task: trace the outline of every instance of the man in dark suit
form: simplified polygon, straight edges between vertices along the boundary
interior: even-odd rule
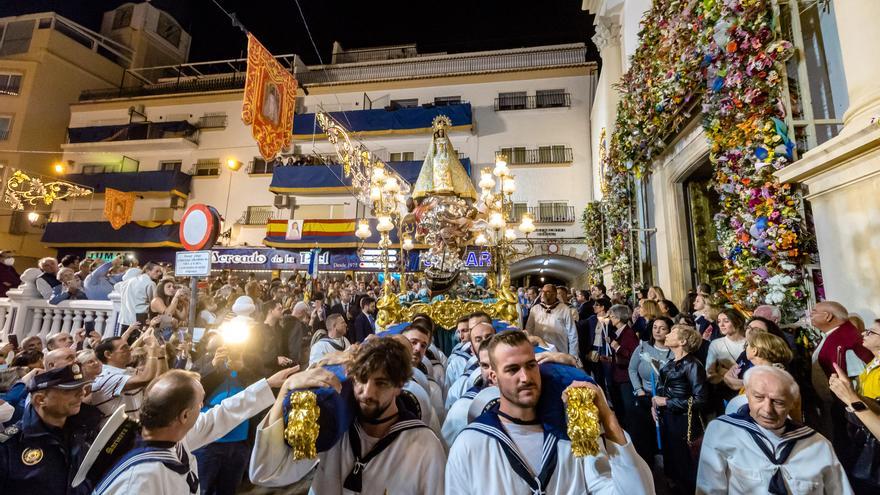
[[[351,291],[344,287],[340,292],[340,302],[334,305],[330,309],[329,314],[338,314],[342,315],[346,323],[349,335],[353,334],[355,317],[360,313],[359,309],[353,304]]]
[[[578,322],[586,322],[587,319],[594,314],[593,307],[593,301],[591,300],[589,291],[582,289],[576,291],[576,296],[577,308],[579,317]]]
[[[360,300],[361,312],[356,318],[354,322],[354,330],[351,341],[353,343],[361,343],[370,335],[375,333],[375,322],[376,300],[369,296],[365,296]]]

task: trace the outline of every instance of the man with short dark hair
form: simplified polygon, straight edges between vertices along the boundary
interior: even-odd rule
[[[269,414],[258,428],[249,474],[253,484],[274,487],[286,486],[298,482],[314,471],[311,489],[313,493],[416,494],[443,493],[444,450],[438,438],[421,420],[415,418],[398,400],[401,390],[411,377],[410,355],[404,344],[391,337],[379,337],[365,342],[348,368],[348,376],[352,380],[358,418],[336,444],[327,451],[318,453],[318,459],[294,460],[284,439],[283,404],[289,389],[295,390],[325,387],[340,388],[339,379],[332,373],[322,368],[315,368],[295,375],[288,380]]]
[[[352,343],[361,343],[370,335],[375,334],[375,323],[376,299],[369,296],[365,296],[360,299],[361,312],[356,318],[354,324],[354,331],[352,338]]]
[[[467,315],[468,329],[467,333],[468,338],[460,348],[451,354],[446,363],[445,384],[447,391],[452,387],[455,382],[465,371],[465,370],[475,357],[477,349],[473,345],[471,333],[475,326],[481,323],[486,323],[491,325],[492,321],[491,317],[486,312],[478,311]]]
[[[343,316],[349,331],[353,331],[355,318],[359,314],[359,310],[353,302],[352,294],[350,288],[342,288],[339,293],[339,302],[331,307],[329,313],[341,314]]]
[[[495,385],[490,375],[491,365],[488,355],[488,346],[494,336],[492,335],[483,340],[479,346],[478,357],[480,373],[479,379],[474,382],[473,385],[452,404],[448,411],[441,430],[444,441],[448,446],[452,446],[457,436],[467,425],[469,407],[477,393],[484,388]]]
[[[147,358],[145,368],[139,373],[129,367],[131,360],[131,350],[127,342],[122,337],[112,337],[102,340],[95,349],[96,358],[103,364],[101,373],[95,379],[88,402],[100,410],[105,420],[124,402],[126,409],[126,413],[135,419],[138,417],[143,390],[155,377],[168,370],[164,348],[152,334],[151,329],[144,339],[147,350]]]
[[[161,376],[147,388],[140,418],[141,435],[134,449],[121,458],[96,486],[94,495],[136,493],[146,490],[152,493],[197,495],[200,488],[196,458],[191,452],[222,437],[234,428],[272,405],[275,399],[271,387],[280,387],[290,375],[299,368],[295,367],[280,371],[267,379],[262,379],[204,412],[200,412],[205,395],[197,373],[174,369]]]
[[[411,354],[411,363],[415,373],[420,373],[424,375],[428,385],[428,390],[424,390],[428,393],[431,404],[435,414],[438,419],[438,427],[445,417],[445,410],[443,400],[443,392],[440,379],[439,381],[434,373],[433,367],[426,358],[426,353],[430,345],[432,336],[430,331],[423,325],[419,322],[410,325],[403,330],[402,335],[410,344],[412,349]]]
[[[645,494],[654,493],[651,471],[635,450],[628,436],[621,427],[599,388],[594,384],[574,381],[569,388],[584,387],[592,389],[600,423],[604,431],[598,442],[599,453],[576,458],[571,451],[571,442],[561,438],[543,423],[537,412],[537,405],[542,393],[542,380],[533,346],[525,333],[518,331],[505,331],[494,336],[487,349],[491,365],[490,375],[500,389],[499,405],[486,411],[460,433],[451,449],[446,469],[446,494],[483,493],[519,495],[524,494]]]
[[[456,334],[458,341],[453,348],[451,354],[461,349],[469,340],[469,314],[461,317],[457,320],[456,327]]]
[[[84,377],[79,366],[75,364],[70,366],[58,367],[35,376],[29,388],[30,400],[22,418],[18,423],[5,429],[0,436],[0,485],[5,493],[60,494],[89,494],[92,488],[90,482],[71,489],[70,481],[84,459],[88,446],[89,436],[95,425],[83,423],[84,418],[79,415],[86,387],[91,381]]]
[[[317,362],[326,355],[335,352],[342,352],[349,348],[351,344],[346,337],[347,329],[347,324],[343,315],[338,313],[331,313],[327,318],[326,322],[327,330],[327,335],[319,339],[311,348],[309,358],[309,364],[310,366]]]
[[[467,360],[464,367],[448,390],[445,404],[447,409],[451,408],[454,403],[469,389],[473,386],[473,381],[478,375],[476,372],[480,366],[478,359],[478,353],[475,351]],[[482,342],[491,338],[496,332],[495,328],[489,323],[482,321],[470,329],[470,349],[478,350]]]
[[[314,306],[314,308],[310,316],[310,322],[309,324],[313,331],[326,330],[326,323],[327,309],[325,305],[325,295],[321,292],[316,292],[312,295],[312,299]]]

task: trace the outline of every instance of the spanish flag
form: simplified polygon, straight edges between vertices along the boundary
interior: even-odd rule
[[[355,221],[352,219],[324,219],[310,220],[303,220],[302,237],[312,236],[325,237],[336,237],[353,235],[355,228]],[[288,220],[280,219],[282,220],[270,220],[267,224],[267,236],[271,237],[280,236],[285,236],[288,228]]]

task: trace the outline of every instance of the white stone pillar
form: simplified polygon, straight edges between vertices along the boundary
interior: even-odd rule
[[[877,50],[880,45],[880,30],[877,23],[880,19],[880,0],[844,0],[834,2],[834,9],[849,99],[849,107],[843,116],[845,124],[842,134],[847,135],[864,128],[870,124],[872,118],[880,119],[880,64],[878,60]]]
[[[833,2],[850,105],[844,116],[845,127],[838,136],[807,152],[802,158],[774,174],[783,182],[795,182],[803,185],[812,207],[826,298],[840,302],[851,312],[858,313],[868,322],[880,315],[880,275],[880,197],[880,123],[871,123],[872,118],[880,119],[880,64],[876,63],[880,36],[876,24],[880,16],[880,0],[843,0]]]
[[[612,86],[619,82],[622,75],[620,34],[622,29],[614,16],[595,16],[595,33],[592,39],[598,50],[602,59],[602,64],[591,113],[591,136],[593,172],[593,198],[601,198],[601,186],[603,172],[601,168],[600,150],[602,130],[605,129],[606,150],[610,144],[610,139],[613,132],[617,106],[619,99],[619,92]]]

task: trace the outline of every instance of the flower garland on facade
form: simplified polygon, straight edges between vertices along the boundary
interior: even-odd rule
[[[715,169],[714,186],[721,199],[721,211],[715,218],[720,253],[725,260],[726,274],[725,284],[733,299],[750,307],[765,304],[781,305],[791,315],[798,314],[804,295],[800,265],[803,256],[799,248],[802,222],[798,208],[801,201],[797,189],[777,181],[772,173],[791,163],[794,145],[784,121],[786,115],[780,66],[792,53],[792,43],[776,39],[775,18],[771,3],[766,0],[704,0],[706,27],[702,39],[707,87],[704,99],[704,125],[710,144],[710,157]]]
[[[787,184],[779,184],[771,174],[791,162],[793,145],[787,131],[779,65],[791,54],[791,43],[777,40],[771,0],[702,0],[693,4],[677,1],[656,1],[643,21],[639,47],[620,86],[621,95],[607,169],[606,218],[612,239],[606,255],[616,266],[625,262],[629,273],[630,212],[629,175],[640,177],[650,173],[650,163],[666,146],[663,138],[678,131],[698,93],[703,92],[704,127],[710,143],[710,159],[716,170],[714,186],[721,196],[721,212],[715,218],[720,250],[728,269],[724,287],[733,301],[751,307],[761,304],[779,304],[790,316],[800,309],[804,293],[800,271],[800,237],[799,192]],[[617,288],[629,287],[629,283],[614,282]]]
[[[592,285],[601,282],[601,273],[598,268],[603,265],[603,257],[604,252],[603,239],[603,203],[599,201],[594,201],[587,204],[582,215],[581,219],[586,241],[586,248],[583,260],[588,268],[587,276],[589,284]]]

